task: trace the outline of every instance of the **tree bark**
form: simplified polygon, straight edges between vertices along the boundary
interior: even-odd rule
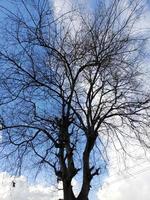
[[[96,136],[92,137],[89,137],[87,140],[87,142],[84,153],[83,154],[83,182],[82,186],[81,191],[77,199],[78,200],[89,200],[88,197],[88,196],[90,189],[91,186],[90,185],[91,181],[93,177],[91,173],[90,164],[89,162],[90,158],[90,154],[92,150],[95,143],[96,137]]]
[[[76,199],[72,190],[72,186],[71,183],[63,182],[63,188],[64,196],[64,200],[76,200]]]

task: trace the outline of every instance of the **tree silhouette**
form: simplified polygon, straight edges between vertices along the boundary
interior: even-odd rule
[[[14,6],[12,11],[1,5],[1,10],[5,13],[6,18],[1,25],[1,33],[2,37],[0,47],[0,60],[1,70],[0,89],[1,93],[0,102],[0,114],[2,134],[1,149],[1,158],[5,158],[11,162],[13,158],[15,166],[20,171],[27,162],[32,163],[40,170],[42,166],[49,168],[54,172],[57,179],[63,183],[64,200],[84,200],[88,199],[92,180],[96,176],[102,173],[102,168],[108,163],[107,154],[109,147],[119,145],[126,152],[125,144],[129,141],[137,141],[141,146],[149,147],[149,135],[147,131],[149,124],[149,116],[150,98],[149,94],[141,83],[142,72],[140,63],[142,58],[140,51],[144,41],[134,34],[134,25],[139,17],[141,11],[138,1],[133,1],[126,4],[121,0],[113,0],[108,5],[101,1],[95,10],[85,14],[75,9],[57,18],[54,15],[54,9],[50,7],[49,2],[44,0],[32,0],[28,1],[22,0],[19,1],[12,1]],[[77,197],[75,195],[72,188],[72,180],[79,174],[82,182],[81,189]],[[74,17],[78,17],[80,25],[78,29],[75,26]]]

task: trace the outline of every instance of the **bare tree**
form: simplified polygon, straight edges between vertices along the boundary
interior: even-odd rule
[[[91,182],[95,176],[102,173],[102,169],[107,163],[107,152],[110,146],[119,144],[122,149],[126,152],[125,145],[125,141],[138,141],[141,146],[149,147],[149,135],[146,130],[149,125],[149,116],[150,98],[149,94],[142,85],[140,80],[143,75],[140,66],[142,57],[140,51],[143,41],[134,34],[134,25],[139,16],[141,10],[138,3],[134,1],[123,4],[123,0],[114,0],[106,6],[102,1],[90,15],[80,13],[75,10],[56,18],[53,11],[46,0],[33,0],[29,1],[21,0],[15,4],[13,11],[11,11],[1,5],[1,9],[7,16],[5,23],[1,25],[1,29],[3,40],[1,41],[0,54],[1,75],[0,84],[1,97],[0,98],[2,135],[1,150],[1,157],[11,161],[14,159],[17,169],[20,169],[28,163],[34,163],[39,169],[43,166],[52,170],[55,174],[58,180],[63,182],[64,200],[87,200],[90,190]],[[82,184],[78,196],[75,196],[72,187],[72,180],[79,174]],[[77,15],[80,23],[79,29],[72,30],[75,25],[70,19],[70,13],[72,16]]]

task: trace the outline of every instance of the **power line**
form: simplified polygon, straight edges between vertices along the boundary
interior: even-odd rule
[[[111,185],[121,181],[124,180],[132,178],[136,178],[136,176],[141,174],[147,171],[150,171],[150,166],[146,167],[136,172],[129,175],[128,173],[128,176],[124,177],[122,177],[113,181],[109,182],[106,182],[106,184]]]

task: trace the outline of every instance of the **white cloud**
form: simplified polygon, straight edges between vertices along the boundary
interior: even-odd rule
[[[65,27],[65,31],[69,31],[70,32],[72,36],[74,36],[76,32],[80,30],[81,24],[82,19],[81,18],[80,12],[82,9],[82,7],[86,8],[85,4],[86,5],[88,5],[87,2],[89,1],[85,0],[80,0],[76,1],[70,0],[52,0],[54,11],[54,17],[60,21],[60,26],[64,26]],[[82,13],[83,15],[83,12]]]
[[[113,200],[134,200],[132,199],[140,200],[144,199],[145,200],[149,200],[150,182],[150,171],[147,171],[147,169],[150,170],[150,162],[149,165],[146,169],[145,167],[133,175],[126,174],[126,176],[120,175],[116,175],[116,182],[110,182],[110,184],[108,179],[108,183],[106,182],[102,189],[99,190],[97,196],[98,194],[98,199]]]
[[[134,144],[126,147],[127,152],[129,152],[132,157],[127,155],[122,151],[124,150],[119,149],[117,154],[114,150],[111,149],[109,153],[110,160],[109,175],[105,180],[105,181],[102,188],[98,190],[97,196],[99,200],[101,199],[110,200],[132,200],[134,199],[139,200],[143,199],[145,200],[149,200],[150,182],[150,153],[147,149],[147,151],[141,147],[137,146]]]
[[[150,7],[148,5],[147,1],[145,0],[142,1],[143,5],[143,10],[140,18],[138,18],[140,19],[136,21],[134,30],[136,34],[140,35],[139,34],[146,36],[144,37],[148,36],[149,38],[150,30],[150,20],[149,22],[150,16]]]
[[[118,149],[119,153],[116,154],[114,150],[110,149],[109,152],[110,161],[109,172],[109,176],[106,178],[102,188],[101,187],[97,193],[97,198],[100,200],[102,199],[107,200],[134,200],[132,199],[140,200],[144,199],[145,200],[150,200],[149,194],[150,188],[150,152],[144,150],[133,144],[129,147],[128,145],[125,149],[131,153],[132,157],[128,156],[122,151]],[[135,23],[134,30],[134,34],[138,34],[142,38],[149,37],[150,33],[150,7],[146,4],[144,5],[147,1],[142,1],[144,6],[145,6],[143,14],[141,18]],[[144,61],[142,65],[145,71],[150,72],[149,67],[149,53],[146,53]],[[146,40],[146,52],[150,51],[150,40]],[[147,73],[147,76],[142,80],[149,85],[149,81],[150,73]],[[143,51],[144,53],[144,48]]]
[[[72,1],[70,0],[53,0],[54,12],[55,16],[58,17],[59,17],[64,14],[72,10]]]
[[[1,172],[0,175],[0,200],[41,200],[57,200],[60,198],[62,198],[62,191],[58,191],[56,187],[52,186],[48,187],[46,187],[43,185],[37,184],[39,185],[29,185],[26,178],[23,176],[17,177],[11,176],[7,173],[5,172]],[[13,187],[13,183],[12,185],[13,180],[15,183],[15,187]]]

